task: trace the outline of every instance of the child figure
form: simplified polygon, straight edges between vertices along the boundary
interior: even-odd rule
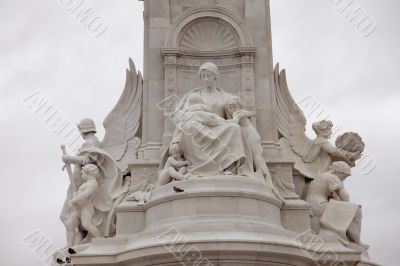
[[[249,142],[253,158],[254,165],[255,169],[255,176],[264,179],[271,188],[276,197],[284,202],[285,202],[284,198],[280,194],[273,184],[272,179],[265,161],[263,157],[263,151],[261,142],[261,138],[256,129],[252,124],[251,119],[254,115],[250,112],[246,110],[241,110],[242,106],[240,97],[234,96],[226,107],[225,109],[226,113],[229,118],[237,119],[239,123]]]
[[[186,105],[184,109],[184,113],[186,118],[184,122],[197,122],[205,126],[212,127],[218,126],[222,123],[231,122],[235,122],[235,119],[230,120],[226,120],[220,116],[214,113],[210,107],[204,104],[203,100],[200,95],[196,94],[191,94],[187,99]]]
[[[96,226],[93,221],[94,213],[95,215],[94,199],[99,189],[99,185],[97,181],[100,175],[99,169],[96,165],[92,164],[87,164],[82,169],[82,178],[85,182],[81,185],[71,201],[71,204],[73,208],[73,211],[67,222],[67,246],[70,247],[79,242],[79,234],[77,229],[80,225],[93,237],[101,237],[100,232]]]
[[[212,111],[212,110],[209,106],[205,105],[200,95],[196,94],[190,94],[192,95],[188,96],[186,104],[186,108],[185,110],[192,112],[197,111],[201,111],[211,113]]]
[[[246,110],[241,110],[242,107],[240,97],[234,96],[231,100],[226,108],[226,112],[228,116],[234,119],[238,119],[239,123],[245,134],[249,142],[253,158],[256,176],[260,177],[264,177],[268,183],[270,183],[268,179],[271,179],[269,172],[262,154],[263,152],[261,143],[261,139],[257,131],[254,127],[251,121],[253,114]]]
[[[164,169],[160,172],[159,176],[158,185],[161,186],[169,183],[175,180],[184,180],[188,179],[189,175],[187,168],[190,164],[190,162],[185,160],[183,156],[183,152],[179,149],[178,145],[171,145],[169,148],[169,153],[170,157],[168,158]]]

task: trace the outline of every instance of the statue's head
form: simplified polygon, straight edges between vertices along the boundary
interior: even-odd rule
[[[208,87],[211,87],[215,85],[218,78],[219,73],[218,72],[218,67],[213,63],[207,62],[209,63],[205,63],[199,67],[199,77],[200,79],[205,81],[206,82]]]
[[[99,169],[96,165],[92,164],[88,164],[82,167],[82,179],[86,180],[89,177],[93,177],[97,179],[99,177],[100,173]]]
[[[84,139],[90,134],[92,134],[96,133],[96,129],[95,124],[93,120],[89,118],[84,118],[86,119],[82,119],[80,123],[77,125],[78,129],[79,130],[81,134]]]
[[[347,177],[351,175],[351,168],[347,163],[342,161],[337,161],[339,162],[333,162],[330,168],[331,168],[332,173],[333,172],[342,180],[346,179]]]
[[[331,137],[332,133],[333,123],[330,121],[327,120],[323,120],[318,122],[313,123],[312,127],[314,131],[318,137],[322,137],[328,139]]]
[[[175,159],[179,159],[183,157],[183,153],[181,149],[180,149],[178,145],[171,145],[169,148],[169,155]]]

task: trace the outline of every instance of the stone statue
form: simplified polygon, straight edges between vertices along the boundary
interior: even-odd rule
[[[212,63],[204,63],[199,70],[199,78],[205,82],[205,86],[193,90],[183,97],[175,110],[172,118],[177,126],[169,149],[178,149],[183,151],[185,159],[191,163],[188,167],[191,176],[195,176],[236,175],[255,177],[251,147],[244,131],[238,124],[237,120],[229,120],[226,107],[234,96],[217,87],[218,69],[216,65]],[[168,149],[164,154],[160,166],[163,170],[167,161],[169,152]]]
[[[74,246],[57,255],[55,263],[72,265],[180,265],[188,260],[193,265],[336,265],[377,266],[361,255],[368,248],[360,241],[361,223],[361,206],[351,203],[342,183],[364,150],[364,143],[359,135],[349,132],[339,137],[331,145],[332,123],[328,121],[316,122],[313,127],[317,137],[310,140],[305,133],[306,119],[291,96],[286,84],[285,75],[272,67],[273,55],[271,45],[270,1],[219,1],[213,0],[183,1],[149,0],[144,3],[144,64],[145,72],[144,79],[137,73],[131,60],[123,93],[116,106],[104,121],[105,137],[101,142],[95,136],[96,131],[93,120],[85,119],[78,125],[85,143],[75,156],[64,156],[71,179],[70,189],[63,213]],[[78,214],[83,209],[74,205],[81,192],[88,195],[85,201],[95,211],[88,212],[85,224]],[[97,178],[81,176],[81,169],[95,167],[99,168]],[[310,193],[305,195],[305,186],[311,182]],[[218,65],[226,74],[220,80]],[[197,79],[201,87],[194,87]],[[73,174],[70,163],[75,165]]]
[[[333,125],[331,121],[321,121],[314,123],[312,127],[317,137],[313,140],[309,139],[305,133],[305,129],[307,121],[303,113],[291,96],[287,85],[285,71],[280,72],[278,64],[274,72],[275,78],[277,105],[277,113],[278,129],[280,136],[279,142],[285,155],[290,159],[295,160],[295,169],[305,176],[311,179],[323,172],[328,171],[333,161],[346,161],[350,166],[354,167],[357,160],[361,158],[361,155],[365,148],[365,144],[357,133],[346,133],[338,137],[336,141],[336,147],[332,145],[329,141],[332,135],[332,131]]]
[[[242,106],[240,97],[234,96],[231,100],[226,107],[226,111],[228,118],[232,118],[232,119],[237,121],[243,130],[245,134],[250,145],[251,151],[252,153],[255,172],[256,177],[260,178],[266,182],[272,189],[275,196],[283,202],[286,200],[281,196],[279,192],[273,184],[271,175],[265,161],[263,157],[263,152],[260,135],[258,133],[251,120],[254,116],[256,115],[246,110],[242,110]]]
[[[125,88],[119,101],[104,121],[105,135],[103,141],[99,141],[96,135],[96,129],[94,121],[88,118],[84,119],[79,123],[78,128],[84,140],[83,144],[75,156],[66,155],[65,147],[62,147],[64,155],[62,159],[70,177],[70,184],[61,215],[61,219],[68,231],[69,221],[74,211],[71,205],[74,193],[79,190],[84,182],[81,172],[81,168],[91,164],[96,165],[99,169],[101,177],[97,179],[98,185],[99,186],[97,195],[93,202],[95,209],[94,219],[97,221],[96,225],[99,233],[96,236],[106,237],[112,235],[110,221],[113,221],[114,210],[123,193],[123,174],[128,172],[128,162],[136,159],[137,148],[140,146],[139,132],[141,115],[142,87],[142,78],[140,72],[138,74],[131,59],[130,62],[130,70],[127,70],[127,75]],[[83,243],[90,240],[82,238]],[[73,172],[71,168],[72,163],[75,167]],[[73,241],[68,241],[69,246]]]
[[[328,171],[318,175],[310,184],[306,200],[311,204],[311,216],[319,221],[320,230],[318,230],[318,224],[313,228],[316,233],[320,233],[322,237],[328,240],[337,240],[348,246],[356,247],[363,251],[367,250],[368,246],[362,243],[360,238],[361,232],[361,222],[362,216],[361,205],[350,203],[350,198],[348,193],[344,187],[343,181],[351,175],[351,167],[345,162],[339,162],[334,162]]]
[[[190,164],[190,162],[185,160],[182,152],[176,144],[169,149],[170,156],[167,160],[165,164],[164,168],[159,174],[158,186],[164,185],[169,183],[175,180],[185,180],[189,178],[189,176],[187,168]]]
[[[251,119],[255,115],[250,112],[246,110],[242,110],[242,106],[240,97],[234,96],[231,100],[226,107],[226,112],[229,118],[236,119],[243,130],[245,134],[250,145],[251,150],[253,158],[254,167],[256,176],[259,177],[265,178],[268,184],[272,185],[271,177],[264,159],[262,154],[263,152],[261,144],[261,139],[257,131],[253,125]]]
[[[100,177],[100,173],[99,169],[96,165],[92,164],[86,164],[82,169],[82,178],[84,182],[77,191],[70,202],[73,210],[66,223],[67,231],[67,246],[72,246],[76,243],[79,243],[78,237],[81,235],[76,233],[81,229],[77,228],[80,226],[85,230],[93,237],[100,237],[101,234],[94,221],[95,208],[94,201],[97,194],[99,190],[99,184],[97,181]]]
[[[94,164],[100,169],[101,178],[97,179],[99,184],[99,190],[94,201],[95,209],[95,219],[99,221],[98,228],[100,235],[104,237],[109,234],[109,230],[106,226],[107,216],[112,208],[114,199],[118,198],[122,187],[122,176],[116,162],[105,150],[101,148],[101,144],[95,135],[96,129],[93,120],[89,119],[83,119],[78,126],[82,136],[85,141],[75,156],[70,156],[65,153],[62,157],[62,159],[66,165],[70,178],[70,184],[67,195],[61,214],[61,219],[68,231],[68,222],[73,212],[73,210],[71,202],[77,190],[78,191],[84,182],[82,175],[82,169],[85,165]],[[71,164],[75,165],[74,172],[71,171]],[[84,236],[81,240],[85,242]],[[83,236],[86,233],[82,231]],[[69,244],[72,242],[68,240]]]
[[[188,96],[186,106],[183,111],[185,115],[186,119],[185,119],[178,124],[178,128],[184,128],[184,123],[191,123],[196,122],[206,126],[211,127],[217,126],[227,122],[232,122],[238,124],[238,119],[233,119],[233,116],[230,120],[226,120],[220,116],[214,113],[210,107],[204,104],[204,102],[200,95],[196,94],[192,94]],[[228,117],[228,112],[227,115]]]

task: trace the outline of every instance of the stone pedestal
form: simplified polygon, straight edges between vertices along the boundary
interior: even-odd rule
[[[153,190],[149,202],[142,206],[132,202],[123,202],[117,210],[117,236],[109,239],[94,239],[87,249],[72,257],[73,265],[183,265],[216,265],[313,265],[314,258],[309,256],[309,246],[302,246],[311,239],[302,240],[301,232],[310,228],[304,211],[309,209],[304,203],[294,202],[282,208],[282,203],[274,197],[269,188],[257,179],[235,176],[217,176],[171,183]],[[335,247],[335,251],[331,250],[329,252],[338,256],[349,265],[355,265],[360,258],[360,254],[343,247]],[[327,245],[325,255],[331,246]]]
[[[294,200],[299,199],[299,196],[295,193],[296,189],[293,180],[293,170],[294,162],[290,160],[278,159],[267,160],[267,164],[271,175],[273,183],[278,190],[284,198],[289,200],[293,199]]]
[[[137,160],[130,164],[129,165],[129,170],[131,174],[132,179],[132,183],[136,182],[139,179],[144,176],[150,176],[151,178],[152,183],[155,184],[157,183],[158,175],[159,162],[154,160]]]
[[[116,209],[117,228],[116,232],[117,236],[126,235],[132,235],[143,231],[146,225],[146,214],[145,210],[143,206],[138,206],[136,202],[124,202]]]
[[[302,233],[311,229],[310,216],[310,205],[306,202],[299,199],[292,199],[287,201],[281,210],[281,214],[282,226],[287,229],[298,233]]]

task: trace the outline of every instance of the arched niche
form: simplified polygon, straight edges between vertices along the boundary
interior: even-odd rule
[[[169,47],[171,48],[178,47],[179,35],[187,25],[191,23],[197,19],[207,17],[211,17],[220,19],[233,27],[237,33],[240,40],[240,47],[246,47],[253,46],[253,42],[252,38],[250,34],[247,30],[245,24],[232,13],[232,12],[225,8],[217,6],[212,5],[203,5],[194,7],[188,10],[180,17],[175,21],[171,27],[167,38],[165,42],[165,47]]]
[[[178,35],[177,40],[177,46],[182,54],[207,54],[211,55],[212,53],[217,54],[235,53],[240,46],[240,38],[236,30],[232,26],[222,19],[214,17],[202,17],[192,21],[185,26]]]
[[[206,62],[212,62],[218,65],[221,73],[219,84],[224,90],[242,97],[244,108],[255,111],[254,85],[254,57],[256,52],[251,35],[244,24],[237,16],[227,9],[222,7],[217,6],[201,5],[189,9],[177,19],[173,23],[166,38],[164,46],[161,50],[164,57],[165,79],[165,96],[182,96],[200,85],[197,72],[200,65]]]

